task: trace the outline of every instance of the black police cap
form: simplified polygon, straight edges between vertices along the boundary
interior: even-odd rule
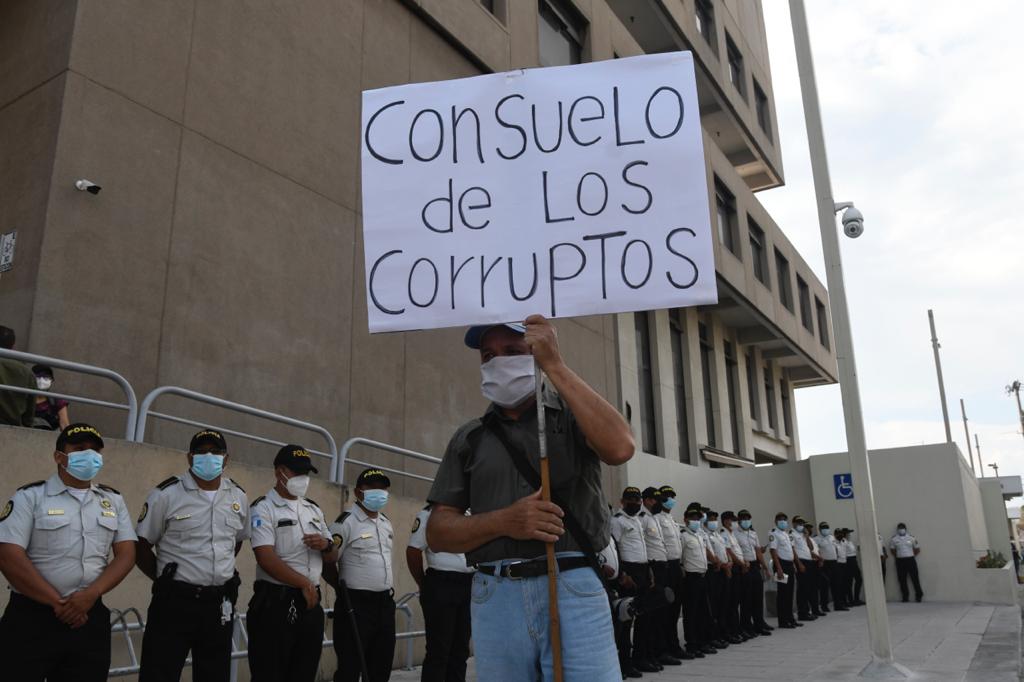
[[[312,456],[305,448],[300,445],[286,445],[279,450],[273,462],[273,466],[284,466],[293,472],[301,475],[310,472],[319,473],[317,469],[312,462]]]
[[[360,473],[356,481],[356,486],[367,484],[375,484],[380,483],[389,488],[391,484],[390,480],[384,472],[375,468],[369,468]]]
[[[100,434],[96,428],[86,423],[73,423],[64,428],[58,436],[56,443],[56,450],[63,452],[65,447],[69,444],[75,445],[85,443],[91,443],[100,449],[104,448],[104,442]]]
[[[641,498],[642,496],[641,490],[635,486],[627,486],[622,493],[622,498]]]
[[[661,495],[658,489],[653,487],[648,487],[643,490],[642,495],[644,499],[653,498],[657,498]]]
[[[191,453],[197,452],[198,448],[207,444],[213,445],[215,450],[226,451],[227,447],[226,441],[224,437],[220,432],[210,429],[206,429],[196,433],[190,440],[189,451]]]
[[[675,490],[669,485],[664,485],[659,488],[659,493],[664,497],[668,497],[675,498],[676,494]]]

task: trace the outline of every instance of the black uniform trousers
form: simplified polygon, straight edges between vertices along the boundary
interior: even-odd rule
[[[795,622],[793,611],[795,572],[794,562],[780,559],[778,564],[787,578],[785,583],[776,583],[777,587],[777,602],[776,606],[778,622],[781,626]]]
[[[750,569],[742,577],[742,590],[740,610],[740,619],[741,629],[750,632],[757,632],[767,625],[764,619],[764,597],[763,578],[760,567],[755,563],[751,563]]]
[[[857,557],[847,557],[847,566],[850,578],[850,588],[849,592],[848,603],[853,603],[860,602],[863,584],[863,579],[862,574]]]
[[[881,564],[881,568],[883,579],[883,586],[886,579],[887,568],[887,564],[886,557],[880,557]]]
[[[809,606],[809,610],[812,615],[818,615],[822,613],[819,603],[821,583],[821,569],[815,559],[802,562],[805,568],[803,579],[807,586]]]
[[[230,678],[230,661],[233,627],[233,619],[222,623],[222,610],[226,592],[222,588],[193,586],[183,582],[160,579],[154,583],[143,640],[139,682],[178,682],[187,656],[192,651],[192,679],[196,682],[224,682]]]
[[[73,629],[59,621],[51,607],[13,592],[0,622],[0,658],[2,669],[1,679],[22,682],[105,682],[109,671],[111,656],[110,612],[98,599],[88,614],[88,620],[82,627]]]
[[[795,589],[796,593],[797,614],[801,618],[806,618],[812,614],[812,603],[817,587],[816,576],[809,570],[808,565],[812,560],[800,560],[804,568],[804,572],[800,573],[794,566],[796,581]]]
[[[831,596],[830,593],[830,578],[831,564],[835,563],[834,561],[830,562],[826,559],[818,571],[819,608],[823,611],[827,611]]]
[[[249,603],[246,619],[248,634],[248,659],[252,682],[312,682],[317,678],[323,645],[324,627],[324,612],[319,602],[313,609],[307,609],[302,590],[259,580],[254,584],[254,594]]]
[[[727,593],[727,580],[724,570],[710,568],[706,574],[708,599],[710,607],[711,620],[712,618],[710,633],[712,639],[722,639],[725,635],[725,616]]]
[[[684,636],[687,649],[694,650],[710,643],[713,622],[709,607],[706,577],[704,573],[696,572],[686,572],[684,577],[683,586],[684,604],[683,602]]]
[[[908,577],[912,580],[915,592],[915,597],[919,602],[922,598],[923,594],[919,579],[916,557],[899,558],[895,558],[898,580],[903,601],[908,601],[909,598]]]
[[[666,618],[666,608],[659,608],[652,613],[648,621],[649,627],[645,635],[649,645],[649,659],[656,659],[667,652],[668,646],[668,637],[664,626]],[[652,589],[661,590],[668,586],[669,573],[667,561],[649,561],[654,580]]]
[[[616,637],[616,643],[619,655],[620,666],[625,669],[630,660],[645,660],[648,656],[646,643],[642,636],[645,628],[644,621],[650,618],[652,614],[645,614],[636,617],[633,621],[623,622],[613,618]],[[636,598],[649,591],[651,587],[649,577],[650,573],[648,563],[622,562],[619,569],[631,578],[636,586],[634,590],[622,590],[622,594]]]
[[[845,570],[844,566],[835,560],[825,560],[825,568],[829,585],[829,591],[831,595],[833,608],[846,608],[845,592],[842,583],[842,575]]]
[[[679,622],[682,610],[683,597],[682,590],[683,573],[680,559],[669,559],[667,566],[667,587],[671,588],[674,594],[673,602],[665,609],[665,626],[664,626],[666,650],[674,650],[680,648],[679,629]]]
[[[420,591],[420,601],[424,617],[426,636],[426,654],[422,665],[421,682],[465,682],[471,635],[470,604],[473,573],[435,570],[431,568],[426,571]]]
[[[390,679],[395,647],[395,604],[392,590],[380,591],[367,591],[348,588],[348,591],[370,680],[362,682],[386,682]],[[334,622],[334,647],[339,667],[334,676],[334,682],[357,682],[361,673],[351,619],[343,608],[336,612]],[[345,603],[339,594],[338,604]]]

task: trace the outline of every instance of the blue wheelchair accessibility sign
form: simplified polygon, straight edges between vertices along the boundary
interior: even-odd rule
[[[854,495],[852,480],[852,474],[847,473],[845,474],[837,474],[833,475],[834,483],[835,498],[840,500],[853,499]]]

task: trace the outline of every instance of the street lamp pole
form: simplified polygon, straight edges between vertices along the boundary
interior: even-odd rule
[[[931,339],[935,363],[941,404],[947,443],[953,443],[951,429],[945,392],[940,356],[939,352],[940,346],[936,332],[933,311],[929,308],[928,315],[931,333]]]
[[[873,541],[878,535],[861,402],[859,391],[838,237],[834,214],[837,208],[832,193],[805,9],[803,0],[790,0],[791,17],[815,190],[836,349],[839,380],[843,405],[848,452],[855,489],[854,503],[858,528],[864,546]],[[862,671],[861,676],[908,677],[910,672],[894,662],[881,565],[879,561],[864,561],[862,566],[867,604],[869,637],[873,661]]]

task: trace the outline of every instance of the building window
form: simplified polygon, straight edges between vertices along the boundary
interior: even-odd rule
[[[783,417],[783,422],[784,434],[789,438],[792,434],[792,418],[790,402],[789,389],[787,382],[781,379],[780,384],[780,394]]]
[[[821,300],[815,297],[815,302],[819,335],[819,339],[823,347],[830,350],[830,342],[828,328],[828,321],[825,307]]]
[[[495,0],[479,0],[481,5],[489,12],[493,15],[495,12]]]
[[[768,425],[771,430],[777,430],[777,421],[774,384],[771,371],[769,367],[765,367],[763,372],[764,380],[764,385],[766,396],[766,408],[768,412]]]
[[[739,400],[738,381],[738,365],[732,342],[725,341],[724,346],[724,352],[726,368],[726,378],[730,415],[730,424],[732,439],[732,452],[740,455],[740,426],[741,408]]]
[[[748,402],[751,418],[756,421],[759,420],[759,410],[760,406],[759,402],[756,369],[756,364],[753,349],[746,354],[746,370],[747,380]]]
[[[655,404],[650,326],[650,316],[648,312],[638,312],[634,314],[636,337],[638,372],[640,394],[642,449],[646,452],[653,454],[658,454],[657,440],[657,424]]]
[[[697,30],[704,39],[707,44],[713,48],[715,47],[714,11],[711,0],[696,0],[696,5],[695,18]]]
[[[717,227],[720,242],[733,254],[739,257],[739,250],[737,245],[736,232],[737,217],[734,196],[716,176],[715,178],[715,194]]]
[[[802,277],[797,274],[797,283],[799,299],[801,321],[804,327],[813,334],[814,328],[810,299],[809,287]]]
[[[748,215],[748,226],[749,240],[753,264],[754,275],[759,281],[768,286],[768,271],[767,256],[765,246],[765,233],[753,219]]]
[[[744,74],[743,58],[741,53],[727,32],[726,33],[726,45],[729,79],[741,96],[746,97]]]
[[[707,445],[711,447],[717,447],[717,441],[715,433],[715,421],[713,409],[713,377],[712,373],[713,359],[713,346],[706,325],[700,322],[699,327],[701,368],[707,432]]]
[[[682,311],[674,308],[670,313],[670,332],[676,407],[677,429],[680,451],[680,461],[686,462],[690,461],[688,445],[688,426],[685,390],[685,366],[683,348],[685,341],[682,318]]]
[[[755,100],[755,104],[757,120],[759,125],[762,130],[771,141],[772,138],[772,130],[770,112],[770,108],[767,96],[756,80],[755,78],[753,82]]]
[[[775,256],[778,285],[778,292],[781,303],[791,312],[793,312],[793,300],[791,286],[791,278],[789,265],[789,261],[776,249]]]
[[[552,0],[539,0],[539,31],[540,63],[544,67],[577,64],[581,62],[583,39],[583,24],[566,4]]]

